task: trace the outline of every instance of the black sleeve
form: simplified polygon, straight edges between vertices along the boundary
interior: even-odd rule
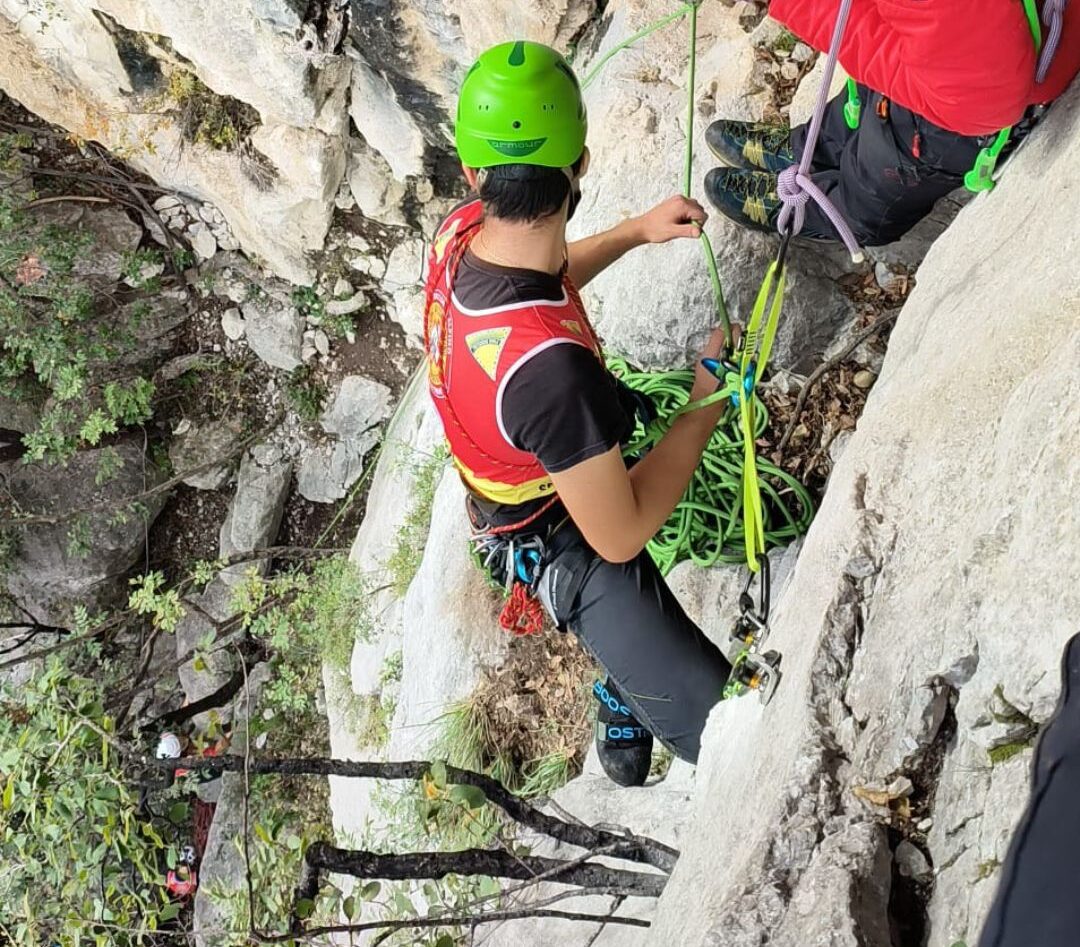
[[[632,434],[632,421],[620,397],[615,380],[590,350],[575,344],[559,344],[541,352],[520,368],[508,382],[502,401],[502,418],[505,431],[515,446],[536,456],[547,472],[558,473],[610,450]]]

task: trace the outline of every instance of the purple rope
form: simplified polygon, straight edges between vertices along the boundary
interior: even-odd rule
[[[1064,12],[1068,0],[1047,0],[1043,8],[1042,16],[1043,22],[1049,25],[1049,33],[1045,41],[1037,67],[1036,78],[1037,83],[1042,83],[1045,79],[1057,50],[1062,35]]]
[[[790,223],[792,237],[800,233],[805,223],[806,207],[811,199],[815,201],[832,224],[855,262],[862,262],[863,255],[847,222],[829,199],[811,179],[810,169],[829,99],[829,93],[838,60],[842,40],[853,0],[842,0],[824,70],[823,79],[799,165],[786,168],[778,177],[777,194],[783,204],[778,219],[778,228],[781,234],[786,233]],[[1052,3],[1065,0],[1048,0]]]

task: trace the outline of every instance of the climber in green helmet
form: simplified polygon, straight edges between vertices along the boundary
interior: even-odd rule
[[[464,78],[456,118],[456,143],[472,194],[445,219],[432,242],[426,286],[424,330],[430,391],[464,486],[478,553],[500,582],[513,589],[503,626],[526,631],[534,593],[561,630],[572,630],[609,674],[593,688],[600,704],[597,736],[600,760],[607,774],[622,785],[641,785],[648,775],[654,735],[685,760],[696,761],[706,717],[723,692],[731,667],[722,653],[686,615],[643,548],[681,498],[723,408],[717,405],[680,417],[650,453],[628,470],[620,449],[633,432],[637,412],[649,409],[606,370],[598,340],[577,291],[627,252],[646,244],[698,237],[707,215],[697,202],[677,196],[600,234],[570,242],[565,227],[578,206],[589,159],[586,110],[578,80],[562,56],[548,47],[520,40],[486,50]],[[717,380],[699,368],[692,398],[713,393]],[[718,358],[724,341],[718,329],[701,354]]]

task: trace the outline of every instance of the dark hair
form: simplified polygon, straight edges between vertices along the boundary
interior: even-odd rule
[[[558,212],[570,193],[570,181],[563,169],[521,164],[514,164],[493,167],[484,171],[479,193],[486,214],[511,222],[529,222],[548,217]],[[584,154],[570,168],[575,175],[580,171]]]

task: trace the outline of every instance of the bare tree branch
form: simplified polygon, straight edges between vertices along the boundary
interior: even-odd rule
[[[569,861],[559,861],[559,867],[535,875],[525,882],[502,890],[497,893],[477,898],[467,904],[466,908],[471,909],[494,900],[501,900],[530,889],[550,879],[562,869],[568,869],[578,866],[595,857],[600,857],[611,854],[610,846],[594,851],[589,851]]]
[[[35,176],[39,175],[106,184],[117,186],[124,186],[159,194],[176,194],[174,189],[153,184],[131,182],[113,177],[78,172],[39,168],[35,167],[28,172],[27,176]]]
[[[80,195],[60,195],[35,199],[26,204],[23,209],[31,209],[49,204],[65,202],[98,203],[112,203],[112,199],[107,197]]]
[[[141,730],[146,731],[173,726],[187,721],[203,712],[221,707],[233,698],[245,684],[246,668],[242,666],[220,687],[212,693],[201,699],[187,704],[161,715],[143,726]]]
[[[555,918],[575,921],[598,922],[645,928],[650,926],[649,922],[641,919],[540,909],[536,910],[524,909],[490,912],[473,917],[467,916],[457,916],[379,921],[348,925],[334,925],[302,929],[301,931],[270,935],[264,933],[253,936],[258,943],[281,943],[295,940],[299,937],[307,938],[339,933],[360,933],[366,931],[387,930],[426,929],[445,927],[473,927],[488,923],[527,918]]]
[[[583,947],[593,947],[596,941],[603,932],[608,922],[625,900],[625,896],[615,896],[611,907],[608,912],[609,920],[602,922]]]
[[[610,848],[613,857],[648,864],[669,874],[679,857],[678,851],[658,841],[629,833],[622,835],[586,826],[573,825],[538,810],[524,800],[511,793],[491,777],[447,765],[447,778],[451,784],[475,786],[484,792],[488,800],[499,807],[517,822],[561,842],[591,851]],[[326,758],[270,758],[250,761],[251,774],[308,775],[394,780],[420,781],[431,769],[431,763],[424,761],[395,762],[349,761]],[[243,767],[243,761],[237,757],[224,756],[212,759],[190,758],[175,760],[145,760],[146,766],[166,770],[181,768],[194,771],[212,768],[237,771]]]
[[[799,393],[790,419],[777,447],[777,467],[782,464],[784,452],[796,428],[810,393],[824,375],[837,367],[844,361],[864,342],[894,322],[899,316],[900,308],[881,317],[861,332],[840,352],[820,365],[807,379]]]
[[[306,873],[305,884],[297,890],[300,897],[312,900],[317,896],[321,872],[330,872],[366,879],[401,880],[439,879],[449,874],[495,877],[532,881],[542,874],[551,882],[594,888],[607,888],[629,896],[659,897],[667,879],[666,875],[626,871],[588,862],[573,864],[562,860],[536,856],[512,857],[503,851],[484,849],[469,849],[450,852],[426,852],[399,854],[381,854],[367,851],[342,849],[323,842],[316,842],[307,849],[305,860],[312,870]]]

